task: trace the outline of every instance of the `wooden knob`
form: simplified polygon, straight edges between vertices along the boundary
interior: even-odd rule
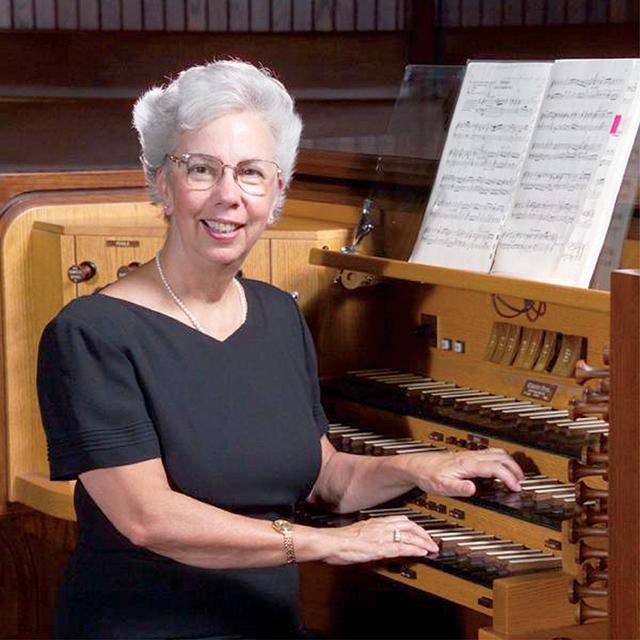
[[[610,363],[610,346],[608,343],[603,346],[603,349],[602,356],[604,364],[608,366]]]
[[[568,404],[569,416],[572,420],[576,420],[577,418],[592,415],[602,415],[605,420],[608,419],[609,405],[604,403],[594,403],[586,402],[577,397],[574,397],[569,400]]]
[[[609,393],[600,393],[597,389],[590,387],[584,389],[583,394],[583,398],[584,402],[593,404],[600,403],[605,404],[609,402]]]
[[[574,372],[574,376],[578,384],[583,384],[592,379],[601,378],[607,378],[609,375],[609,368],[600,368],[592,367],[583,360],[579,360],[576,365]]]
[[[609,394],[610,390],[610,379],[608,378],[604,378],[599,381],[595,388],[601,393],[605,394]]]
[[[576,543],[580,541],[584,538],[597,537],[608,537],[608,529],[603,527],[593,526],[585,526],[574,520],[569,525],[569,531],[568,538],[570,543]]]
[[[581,584],[576,580],[573,581],[569,588],[569,601],[574,604],[576,604],[581,600],[588,597],[608,597],[608,589],[605,587],[593,587]]]
[[[587,446],[582,452],[582,461],[587,465],[608,465],[608,458],[609,460],[608,452],[598,451],[592,446]]]
[[[605,511],[600,511],[596,510],[591,507],[586,508],[580,513],[579,518],[580,522],[588,527],[590,527],[599,524],[608,524],[608,513]]]
[[[594,547],[585,543],[584,541],[580,540],[576,549],[576,563],[581,564],[589,560],[594,560],[606,561],[608,558],[608,550]]]
[[[583,578],[583,582],[590,586],[595,583],[600,582],[608,582],[608,570],[589,564],[585,564],[582,572]]]
[[[84,261],[77,265],[73,265],[68,268],[67,275],[70,281],[76,284],[88,281],[96,275],[97,269],[95,264],[90,261]]]
[[[137,261],[132,261],[127,265],[123,265],[119,267],[116,273],[117,278],[120,279],[124,277],[134,270],[141,266],[141,263]]]
[[[569,482],[576,482],[582,478],[592,476],[602,476],[606,481],[608,477],[608,466],[604,465],[585,465],[572,458],[569,462],[568,477],[569,475]]]
[[[576,503],[580,505],[584,504],[584,503],[596,500],[608,500],[608,490],[600,489],[595,489],[587,485],[583,482],[576,483]]]
[[[582,601],[579,601],[576,613],[576,620],[579,624],[583,624],[591,620],[598,619],[604,619],[608,618],[608,613],[606,609],[603,609],[589,606]]]

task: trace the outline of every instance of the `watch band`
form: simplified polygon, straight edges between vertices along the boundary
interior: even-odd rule
[[[296,562],[295,552],[293,538],[293,524],[286,520],[282,519],[278,519],[272,522],[272,527],[283,536],[283,543],[286,559],[286,564],[292,564]]]

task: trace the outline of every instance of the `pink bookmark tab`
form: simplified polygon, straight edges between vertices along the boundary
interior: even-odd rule
[[[619,114],[618,114],[614,116],[612,124],[610,130],[610,134],[614,135],[616,134],[622,118],[623,117]]]

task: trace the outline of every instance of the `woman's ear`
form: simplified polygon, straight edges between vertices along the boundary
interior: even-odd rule
[[[166,217],[170,217],[173,212],[173,193],[170,184],[170,179],[166,165],[164,165],[158,169],[156,176],[156,182],[157,190],[161,197],[161,202],[163,213]]]
[[[279,176],[277,182],[277,187],[274,202],[273,204],[267,220],[267,225],[272,225],[276,223],[279,218],[279,211],[281,207],[283,199],[284,182]]]

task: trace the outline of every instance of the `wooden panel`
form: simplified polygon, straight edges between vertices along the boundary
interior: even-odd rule
[[[250,21],[250,30],[253,32],[265,32],[270,31],[270,0],[251,0],[250,11],[251,20]]]
[[[461,13],[460,20],[460,25],[466,27],[474,27],[480,24],[481,9],[480,4],[480,0],[468,0],[467,2],[461,3],[460,8]]]
[[[523,0],[503,0],[503,20],[502,24],[507,25],[518,25],[523,23]]]
[[[106,31],[109,30],[119,30],[122,26],[121,8],[119,0],[101,0],[101,11],[102,29]]]
[[[628,24],[554,26],[553,11],[559,10],[560,3],[549,3],[548,8],[548,26],[515,26],[451,29],[438,34],[436,60],[439,64],[465,64],[468,59],[551,59],[577,57],[637,57],[638,49],[638,35],[636,25]]]
[[[337,31],[344,31],[353,30],[355,26],[355,6],[353,0],[336,0],[335,19]]]
[[[56,3],[57,15],[56,17],[58,29],[65,30],[73,30],[78,28],[78,13],[77,0],[57,0]]]
[[[142,171],[138,169],[117,171],[86,171],[19,173],[10,173],[0,174],[0,212],[4,207],[9,199],[19,194],[34,191],[43,191],[51,189],[65,190],[100,187],[104,188],[117,187],[143,187],[145,183]]]
[[[194,31],[203,23],[202,17],[205,17],[204,28],[206,28],[206,18],[201,8],[202,3],[207,0],[200,0],[194,3],[190,2],[189,7],[195,3],[197,11],[189,11],[185,17],[185,7],[183,3],[165,3],[165,20],[167,30],[176,31],[184,31],[188,23],[191,28],[191,21],[195,22]]]
[[[390,571],[382,564],[375,568],[378,573],[408,586],[428,592],[487,615],[492,615],[494,610],[491,606],[488,606],[482,602],[491,602],[493,598],[493,591],[488,588],[440,571],[429,566],[408,561],[401,564],[416,573],[414,578],[396,571]]]
[[[75,481],[50,481],[47,474],[41,473],[28,473],[19,475],[15,482],[15,500],[40,512],[64,520],[75,521],[76,517],[73,500]]]
[[[426,282],[482,292],[518,296],[525,289],[529,298],[602,313],[607,313],[609,309],[609,294],[606,292],[551,285],[540,282],[518,280],[504,277],[429,266],[395,260],[360,255],[313,251],[310,258],[313,264],[364,271],[380,276],[408,280],[415,282]]]
[[[512,577],[494,581],[494,610],[493,627],[498,633],[509,634],[533,631],[537,629],[568,625],[574,621],[574,605],[569,603],[567,595],[572,576],[556,571]]]
[[[248,31],[250,26],[249,17],[250,6],[249,4],[250,0],[237,0],[238,1],[229,4],[229,31]]]
[[[260,239],[254,246],[242,266],[242,272],[245,277],[271,283],[270,251],[270,241],[267,239]]]
[[[609,637],[613,640],[638,640],[640,636],[640,564],[636,561],[640,543],[640,399],[638,391],[640,387],[640,271],[615,271],[612,276],[611,343],[611,433],[609,447],[609,478],[610,492],[614,499],[609,500]]]
[[[12,27],[11,12],[11,0],[0,0],[0,28],[4,29],[8,29]]]
[[[311,0],[298,0],[294,3],[292,3],[293,17],[293,31],[310,31],[312,27],[312,4]]]
[[[229,18],[228,11],[228,5],[227,0],[209,0],[208,10],[209,8],[209,27],[211,31],[226,31],[228,28],[228,22]]]
[[[562,639],[573,640],[603,640],[607,637],[607,627],[606,623],[597,622],[583,625],[574,625],[557,628],[547,629],[540,629],[523,633],[507,634],[499,633],[491,628],[485,628],[479,630],[478,640],[558,640]]]
[[[51,29],[55,28],[56,19],[55,14],[55,5],[54,0],[35,0],[35,26],[39,29]]]
[[[372,31],[375,27],[375,12],[376,8],[375,3],[376,0],[359,0],[357,5],[356,22],[356,29],[359,31]]]
[[[333,4],[332,0],[315,0],[313,7],[313,21],[315,30],[320,31],[330,31],[334,30],[333,19]]]
[[[93,262],[96,266],[97,272],[93,278],[77,285],[77,296],[89,295],[108,284],[117,280],[118,269],[132,262],[144,263],[152,259],[158,252],[164,243],[164,234],[154,238],[137,237],[133,239],[129,236],[108,234],[103,236],[87,236],[79,235],[75,237],[75,245],[76,251],[75,264],[80,264],[85,261]],[[71,264],[62,264],[61,278],[66,278],[66,273]],[[132,241],[136,246],[122,246],[130,245]],[[161,231],[165,228],[161,227]]]
[[[50,637],[53,604],[64,567],[76,537],[74,525],[22,508],[0,517],[0,584],[2,591],[0,602],[0,637],[18,640],[30,640]]]
[[[524,23],[528,25],[544,25],[546,1],[544,0],[529,0],[523,3],[524,19]]]
[[[160,31],[165,29],[163,6],[162,0],[142,0],[142,26],[145,31]]]
[[[184,29],[184,15],[186,10],[186,27],[188,31],[208,31],[207,16],[207,0],[191,0],[186,3],[186,8],[182,6],[182,17],[175,22],[179,30]],[[168,19],[168,9],[171,3],[165,3],[165,12],[167,12],[167,30],[173,30],[173,26]]]
[[[309,269],[307,260],[311,247],[326,246],[337,249],[345,244],[349,237],[350,233],[346,229],[339,233],[328,233],[318,232],[315,240],[292,240],[284,239],[271,241],[271,256],[272,284],[290,292],[297,292],[299,296],[299,305],[304,310],[316,307],[320,302],[318,295],[328,286],[332,278],[331,274],[323,270]]]
[[[32,0],[13,0],[13,22],[16,29],[32,29],[34,26],[34,13]]]
[[[129,0],[125,3],[122,3],[122,25],[124,30],[138,30],[142,29],[143,22],[142,17],[142,0]]]
[[[273,31],[289,31],[292,27],[292,13],[293,9],[290,0],[272,0],[272,27]]]

